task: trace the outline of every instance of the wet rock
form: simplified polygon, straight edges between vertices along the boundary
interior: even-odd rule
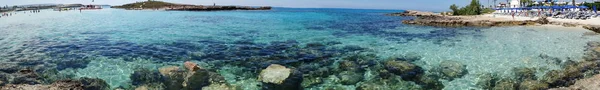
[[[388,60],[392,60],[405,61],[412,62],[420,60],[422,57],[423,56],[421,56],[416,53],[406,53],[408,54],[392,57],[388,58]]]
[[[547,89],[549,85],[546,83],[541,82],[534,80],[526,80],[522,82],[520,82],[519,89],[520,90],[543,90]]]
[[[596,70],[600,70],[600,67],[597,67],[600,65],[600,61],[582,61],[575,64],[566,66],[563,70],[553,70],[549,72],[546,73],[546,74],[541,80],[547,83],[552,87],[562,87],[574,84],[577,79],[581,79],[587,75],[592,75],[597,74]],[[587,72],[593,72],[591,73],[585,73]]]
[[[323,83],[323,81],[321,77],[307,77],[309,78],[304,78],[304,79],[302,83],[302,87],[305,88],[311,87],[315,85]]]
[[[22,69],[25,69],[25,67],[23,67],[15,63],[0,63],[0,66],[3,66],[1,67],[0,68],[0,72],[10,73],[14,73]]]
[[[96,78],[81,78],[77,80],[80,82],[82,82],[80,83],[84,85],[83,86],[84,90],[106,90],[110,89],[110,87],[104,80]]]
[[[338,76],[340,79],[341,84],[346,85],[354,85],[362,80],[363,76],[362,74],[357,73],[349,71],[345,71],[341,73]]]
[[[440,77],[436,75],[423,75],[425,76],[421,76],[418,81],[415,82],[423,87],[422,88],[429,90],[441,90],[445,87],[441,81],[439,81]]]
[[[600,87],[600,74],[596,75],[595,75],[592,77],[579,80],[577,80],[575,84],[567,87],[555,88],[549,89],[552,90],[592,90],[599,89]]]
[[[584,25],[583,28],[593,31],[597,33],[600,33],[600,26],[596,25]]]
[[[166,66],[159,68],[159,73],[160,71],[161,75],[166,76],[170,76],[168,75],[173,74],[173,72],[175,72],[179,70],[179,67],[175,66]]]
[[[356,71],[359,71],[360,66],[355,61],[351,61],[343,60],[345,61],[340,61],[339,66],[339,68],[343,71],[354,71],[352,72]]]
[[[576,24],[568,23],[563,23],[562,26],[567,27],[576,27],[577,25]]]
[[[276,64],[271,64],[270,66],[265,69],[262,70],[260,74],[259,78],[263,83],[263,89],[270,90],[300,90],[302,89],[301,85],[302,79],[303,81],[302,75],[299,71],[290,69],[284,66]]]
[[[513,69],[514,73],[514,75],[518,78],[516,79],[522,81],[529,80],[536,80],[536,75],[535,77],[536,70],[533,68],[515,68]]]
[[[389,61],[385,62],[385,64],[386,70],[390,72],[400,76],[405,80],[411,80],[418,79],[417,77],[421,76],[424,72],[421,67],[415,65],[406,61],[399,61],[391,60],[393,61]]]
[[[446,60],[447,61],[442,61],[438,67],[437,67],[435,71],[437,71],[443,75],[446,79],[452,80],[456,78],[459,78],[463,76],[468,73],[467,68],[466,70],[466,65],[463,64],[456,61]]]
[[[138,86],[138,85],[142,85],[154,83],[160,83],[164,81],[163,77],[159,72],[155,70],[143,69],[137,69],[130,77],[131,81],[132,79],[132,84]]]
[[[27,84],[11,84],[4,86],[0,87],[0,90],[84,90],[83,86],[80,82],[74,81],[67,80],[63,81],[59,81],[54,83],[50,85],[45,85],[37,84],[33,85]]]
[[[200,68],[196,63],[188,61],[186,61],[185,63],[184,61],[184,66],[185,66],[187,70],[191,71],[195,71],[200,69]]]
[[[206,70],[202,69],[198,69],[198,70],[188,72],[188,73],[185,78],[182,86],[184,87],[184,90],[197,90],[202,89],[202,87],[210,85],[210,72]],[[190,70],[192,70],[191,68]]]
[[[42,82],[40,77],[38,77],[38,76],[33,70],[29,69],[24,69],[20,70],[16,73],[12,74],[13,79],[9,81],[13,81],[9,83],[14,84],[40,84]]]
[[[551,22],[546,18],[548,17],[542,17],[534,21],[540,24],[548,24]]]
[[[591,61],[600,60],[600,42],[588,42],[586,48],[585,53],[583,58],[588,61]]]
[[[515,81],[510,79],[503,79],[499,80],[499,81],[495,83],[495,86],[491,89],[494,90],[516,90],[516,88],[517,86]]]
[[[440,15],[432,12],[412,11],[414,10],[406,10],[406,11],[398,13],[393,13],[387,14],[385,15],[392,16],[427,16]]]
[[[483,89],[484,89],[488,90],[493,88],[495,83],[498,80],[494,77],[496,76],[490,73],[485,73],[483,74],[478,75],[478,76],[477,80],[478,78],[476,85]]]

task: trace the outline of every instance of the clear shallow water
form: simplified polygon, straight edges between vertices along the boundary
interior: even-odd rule
[[[385,13],[400,12],[395,10],[314,9],[275,8],[271,11],[229,11],[207,12],[151,11],[129,11],[114,9],[106,9],[95,11],[71,11],[65,12],[45,11],[35,14],[19,14],[6,18],[0,18],[0,62],[5,63],[17,63],[24,66],[57,69],[61,74],[70,75],[74,78],[83,77],[99,78],[107,81],[111,87],[130,87],[130,75],[138,68],[156,69],[166,65],[179,65],[185,61],[191,60],[216,71],[226,78],[228,83],[241,86],[246,89],[256,89],[259,83],[253,75],[246,75],[248,72],[272,63],[286,64],[292,67],[302,68],[302,65],[292,64],[298,62],[309,62],[316,63],[320,61],[307,61],[312,55],[290,55],[279,60],[269,60],[270,62],[253,62],[248,60],[256,56],[267,57],[282,55],[287,56],[286,51],[278,49],[287,45],[303,45],[314,42],[339,43],[326,46],[329,48],[352,46],[358,46],[369,50],[359,52],[376,54],[381,60],[388,57],[410,54],[415,54],[423,57],[413,63],[428,71],[439,65],[442,60],[454,60],[467,66],[468,74],[453,81],[440,79],[448,90],[463,89],[478,89],[475,84],[480,73],[496,73],[502,76],[510,77],[514,67],[531,67],[539,69],[538,76],[549,70],[560,69],[560,65],[540,56],[558,57],[562,63],[567,60],[581,61],[587,41],[600,41],[600,36],[594,35],[589,36],[583,34],[590,31],[579,28],[569,28],[549,26],[475,28],[443,28],[407,25],[401,24],[401,20],[411,19],[407,17],[384,16]],[[359,51],[331,50],[322,50],[324,60],[335,61],[347,54]],[[321,87],[336,85],[354,89],[355,85],[341,85],[326,79],[325,83],[306,89],[322,89]],[[365,80],[378,77],[369,75],[370,70],[366,70],[364,76]],[[248,61],[248,64],[229,64],[236,61]]]

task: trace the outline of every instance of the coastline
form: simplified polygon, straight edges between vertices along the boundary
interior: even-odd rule
[[[547,17],[514,17],[506,15],[497,15],[489,14],[466,16],[449,16],[438,13],[419,11],[408,10],[402,13],[398,13],[386,14],[392,16],[411,16],[416,18],[414,19],[401,21],[405,24],[409,24],[430,26],[453,27],[462,27],[466,26],[479,27],[486,27],[509,26],[521,26],[544,25],[554,25],[568,27],[581,27],[595,32],[600,33],[600,18],[596,18],[585,20],[560,19],[558,19]]]

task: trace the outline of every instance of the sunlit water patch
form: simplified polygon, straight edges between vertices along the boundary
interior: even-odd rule
[[[137,82],[131,76],[140,69],[148,69],[156,71],[159,67],[170,65],[180,65],[185,61],[193,61],[210,70],[219,73],[229,84],[239,86],[245,90],[259,89],[261,84],[256,78],[259,71],[271,64],[280,64],[294,68],[306,75],[306,83],[315,79],[319,83],[309,84],[303,88],[317,90],[330,88],[349,89],[359,88],[363,85],[386,85],[385,88],[420,89],[437,89],[435,84],[405,78],[393,78],[397,76],[410,77],[404,74],[388,76],[384,76],[388,58],[404,57],[397,60],[406,60],[408,56],[419,57],[409,62],[420,67],[422,71],[410,72],[418,74],[435,75],[435,70],[443,61],[454,61],[465,66],[468,74],[454,79],[435,78],[444,85],[437,85],[449,90],[460,89],[482,89],[476,84],[480,74],[493,73],[503,77],[514,77],[512,69],[521,67],[536,68],[538,77],[543,76],[546,71],[560,69],[568,61],[582,61],[587,41],[600,41],[600,36],[583,34],[591,32],[580,28],[567,28],[551,26],[472,28],[474,27],[447,28],[407,25],[401,24],[401,20],[411,19],[411,17],[402,17],[384,16],[385,13],[400,12],[395,10],[316,9],[276,8],[270,11],[229,11],[207,12],[153,11],[152,10],[132,11],[113,9],[80,12],[76,11],[58,12],[46,10],[36,14],[22,14],[0,19],[0,62],[27,67],[36,67],[36,71],[43,72],[56,69],[60,75],[70,78],[97,78],[105,80],[112,88],[122,88],[135,87]],[[350,76],[360,76],[358,82],[340,82]],[[358,70],[346,70],[347,64]],[[355,68],[352,63],[359,64]]]

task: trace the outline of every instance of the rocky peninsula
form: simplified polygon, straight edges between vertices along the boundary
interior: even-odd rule
[[[178,11],[211,11],[232,10],[269,10],[273,7],[267,6],[254,7],[248,6],[219,6],[215,5],[209,6],[198,5],[182,4],[178,4],[166,2],[158,1],[147,1],[143,2],[139,2],[117,6],[113,6],[110,8],[116,8],[130,10],[157,10]]]
[[[521,26],[544,25],[561,25],[567,27],[575,27],[580,26],[586,29],[596,32],[600,33],[600,23],[595,23],[593,22],[589,23],[571,22],[559,20],[555,20],[548,18],[544,17],[536,18],[528,18],[530,17],[525,18],[523,17],[511,18],[507,16],[496,16],[487,14],[487,15],[458,16],[453,16],[443,15],[438,13],[408,10],[400,13],[396,13],[386,14],[389,16],[403,16],[414,17],[414,19],[407,20],[401,21],[405,24],[424,25],[429,26],[452,27],[461,27],[465,26],[474,27],[483,27],[506,26]]]

